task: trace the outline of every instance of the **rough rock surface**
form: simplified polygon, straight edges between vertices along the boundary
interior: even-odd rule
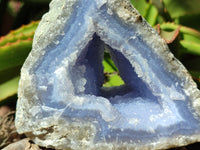
[[[173,55],[169,50],[166,43],[157,33],[140,15],[130,4],[128,0],[53,0],[50,5],[50,11],[43,17],[34,37],[33,48],[22,68],[18,96],[17,112],[15,122],[18,133],[24,133],[37,144],[50,148],[63,149],[143,149],[162,149],[189,144],[200,140],[200,93],[191,77],[183,66]],[[107,88],[102,87],[103,81],[103,69],[102,62],[105,45],[109,47],[109,51],[113,60],[118,68],[121,76],[125,83],[123,86]]]
[[[21,140],[11,144],[1,150],[43,150],[41,149],[35,144],[31,143],[31,141],[27,138],[22,140]]]

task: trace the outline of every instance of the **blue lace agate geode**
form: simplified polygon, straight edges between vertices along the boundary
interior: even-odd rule
[[[200,93],[184,66],[172,55],[163,39],[157,33],[153,28],[149,26],[146,22],[127,0],[53,0],[50,5],[50,11],[43,17],[34,37],[33,48],[22,69],[18,95],[19,95],[16,118],[16,125],[18,133],[24,133],[39,145],[59,149],[154,149],[160,149],[189,144],[200,140]],[[118,68],[121,76],[125,83],[123,86],[106,88],[102,86],[104,80],[102,63],[105,46],[108,47],[109,52],[114,62]]]

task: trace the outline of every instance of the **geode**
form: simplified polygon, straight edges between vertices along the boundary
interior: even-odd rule
[[[16,128],[19,133],[24,133],[37,144],[48,148],[65,149],[162,149],[178,146],[186,145],[200,140],[200,92],[186,69],[173,55],[169,50],[166,43],[157,33],[140,15],[127,0],[53,0],[50,5],[50,11],[44,15],[35,34],[33,44],[32,50],[24,64],[21,71],[21,77],[19,85],[17,109],[16,116]],[[104,78],[102,62],[105,48],[110,54],[125,84],[120,86],[112,87],[103,87]]]

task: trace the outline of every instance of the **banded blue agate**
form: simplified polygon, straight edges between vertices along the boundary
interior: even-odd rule
[[[200,140],[200,93],[196,85],[184,67],[173,55],[169,50],[166,43],[157,33],[140,15],[127,0],[53,0],[50,5],[50,11],[44,15],[35,34],[32,50],[24,64],[21,71],[21,77],[19,85],[17,109],[15,122],[18,133],[24,133],[37,144],[48,148],[67,149],[164,149],[176,146],[186,145]],[[125,83],[121,86],[106,88],[102,86],[104,79],[102,61],[105,48],[106,46]]]

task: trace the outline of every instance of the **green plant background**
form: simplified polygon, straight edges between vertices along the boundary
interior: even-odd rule
[[[0,0],[0,106],[10,104],[16,105],[18,84],[20,76],[20,69],[22,66],[31,49],[34,33],[43,14],[48,11],[50,0]],[[154,27],[167,42],[170,49],[174,54],[186,67],[199,87],[200,87],[200,0],[131,0],[131,2],[152,27]],[[110,86],[117,86],[124,83],[120,77],[117,69],[111,59],[108,53],[105,53],[103,63],[105,80],[103,86],[109,87]]]

